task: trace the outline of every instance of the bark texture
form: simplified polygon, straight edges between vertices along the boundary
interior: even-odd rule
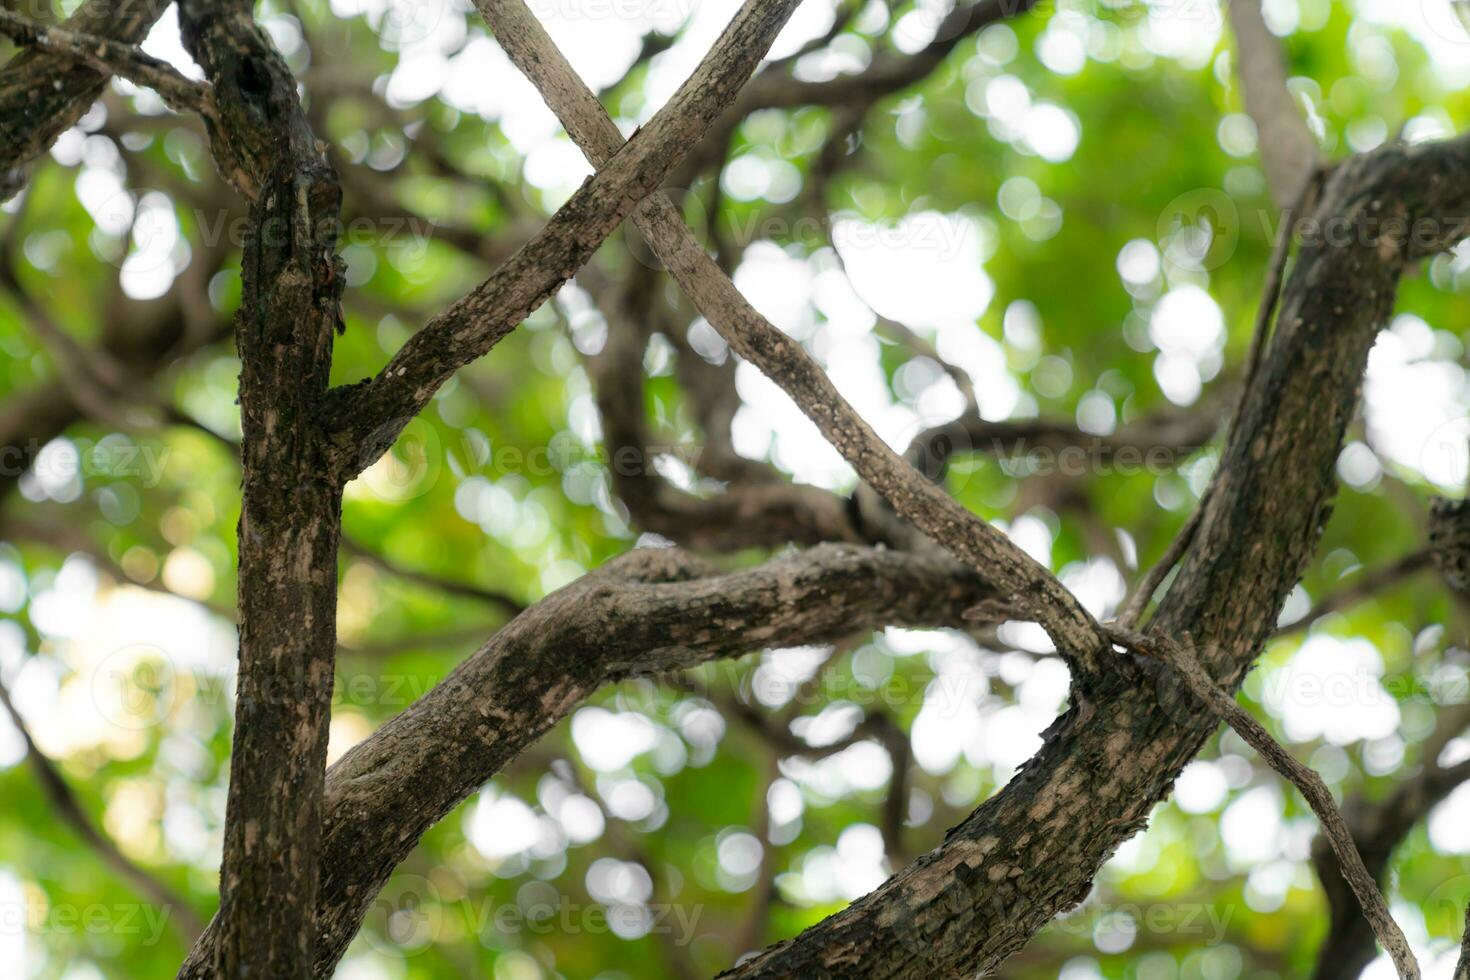
[[[1414,243],[1408,231],[1423,218],[1451,239],[1463,233],[1463,216],[1470,212],[1470,191],[1459,178],[1470,164],[1470,142],[1462,138],[1446,144],[1384,148],[1341,165],[1328,185],[1316,219],[1340,230],[1307,243],[1286,288],[1277,335],[1244,401],[1243,412],[1227,443],[1196,542],[1151,625],[1160,635],[1190,637],[1217,681],[1233,691],[1253,661],[1326,524],[1335,485],[1334,466],[1348,420],[1355,409],[1368,350],[1391,310],[1397,281],[1406,263],[1438,244],[1433,235]],[[732,977],[912,977],[915,957],[942,976],[992,971],[1052,917],[1083,900],[1102,861],[1137,831],[1212,730],[1166,671],[1119,655],[1110,687],[1062,716],[1046,734],[1044,745],[1001,792],[950,832],[944,844],[839,914],[723,974]]]
[[[964,611],[996,594],[972,572],[950,560],[856,546],[822,545],[750,570],[720,575],[705,563],[675,549],[633,551],[546,598],[504,627],[439,685],[332,766],[327,777],[321,857],[322,877],[316,912],[315,977],[328,978],[389,875],[430,828],[598,688],[629,676],[660,673],[762,648],[827,642],[857,630],[897,625],[965,628]],[[198,961],[218,939],[218,919],[197,945],[183,976],[203,977]]]
[[[294,79],[264,32],[254,25],[250,6],[188,2],[180,12],[184,41],[211,79],[223,110],[210,132],[222,171],[255,198],[242,257],[242,299],[235,323],[241,368],[239,395],[242,423],[242,512],[239,524],[239,672],[220,892],[221,903],[209,951],[187,976],[304,978],[310,975],[319,862],[321,809],[333,673],[341,483],[329,464],[318,418],[327,389],[333,337],[340,321],[341,271],[335,251],[340,192],[297,101]]]
[[[103,91],[108,76],[65,56],[36,50],[24,50],[0,69],[0,201],[11,197],[25,185],[27,168],[35,158],[46,152],[58,136],[76,123]],[[69,31],[99,35],[126,43],[141,42],[167,5],[166,0],[89,0],[64,23]]]

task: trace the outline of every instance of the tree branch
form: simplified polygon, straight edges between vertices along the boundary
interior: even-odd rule
[[[235,326],[240,359],[242,510],[239,522],[239,670],[220,886],[220,904],[211,945],[190,976],[303,980],[310,976],[314,935],[311,918],[318,890],[322,802],[336,639],[336,585],[342,484],[330,463],[317,418],[328,384],[333,338],[339,325],[343,267],[335,252],[341,193],[298,100],[295,80],[270,39],[254,22],[250,0],[182,0],[180,14],[182,41],[207,74],[217,95],[218,116],[205,122],[220,171],[253,203],[241,258],[242,293]]]
[[[102,92],[107,76],[68,57],[35,50],[22,52],[0,68],[0,200],[9,199],[26,184],[26,167],[49,148],[58,136],[77,122]],[[141,42],[167,5],[166,0],[89,0],[64,23],[70,32],[103,35],[126,45]]]
[[[186,78],[166,62],[146,54],[138,46],[94,35],[36,23],[7,10],[0,9],[0,32],[19,44],[76,61],[103,75],[114,73],[140,86],[154,90],[170,108],[214,118],[215,111],[209,86]]]
[[[1389,954],[1401,979],[1419,980],[1419,966],[1403,934],[1391,915],[1373,876],[1366,869],[1351,834],[1325,783],[1314,771],[1298,762],[1246,711],[1214,681],[1191,650],[1167,638],[1146,635],[1120,627],[1107,628],[1112,639],[1120,645],[1163,662],[1178,672],[1190,693],[1218,718],[1224,721],[1266,760],[1278,773],[1292,782],[1311,806],[1336,857],[1343,876],[1357,898],[1364,915],[1381,945]]]
[[[538,602],[499,631],[428,694],[343,756],[328,772],[321,854],[322,880],[316,908],[316,977],[328,978],[393,869],[431,827],[602,685],[630,676],[663,673],[760,648],[831,642],[855,631],[891,625],[964,627],[963,610],[994,594],[973,572],[950,560],[855,546],[825,545],[723,576],[675,548],[634,551]],[[215,921],[195,948],[182,976],[200,977],[220,925]]]
[[[1279,43],[1264,21],[1260,0],[1229,0],[1228,13],[1237,44],[1237,76],[1242,88],[1247,112],[1256,125],[1259,150],[1271,194],[1280,209],[1289,208],[1298,198],[1315,168],[1318,157],[1317,145],[1286,82],[1285,68]]]
[[[542,231],[485,282],[420,328],[375,378],[335,392],[326,419],[335,432],[339,468],[349,478],[377,459],[440,387],[459,368],[486,353],[581,267],[616,226],[658,185],[678,161],[682,149],[698,139],[736,95],[797,5],[798,0],[748,0],[695,72],[609,166],[592,178],[555,214]]]
[[[1463,216],[1470,208],[1470,188],[1457,178],[1470,164],[1470,139],[1385,148],[1341,164],[1329,181],[1314,219],[1352,232],[1308,240],[1285,289],[1278,331],[1222,455],[1222,483],[1203,516],[1195,542],[1154,618],[1159,633],[1193,636],[1228,691],[1240,682],[1316,544],[1335,485],[1335,463],[1372,342],[1391,310],[1395,284],[1406,264],[1441,241],[1439,233],[1409,243],[1403,230],[1416,221],[1431,221],[1447,237],[1463,233]],[[1183,703],[1156,666],[1119,657],[1110,667],[1113,681],[1061,716],[1046,732],[1042,748],[1001,791],[951,832],[945,842],[849,908],[726,973],[741,980],[792,976],[899,977],[920,965],[929,973],[992,971],[1055,915],[1083,900],[1102,861],[1137,831],[1208,735],[1191,698]]]
[[[784,389],[823,434],[900,515],[982,573],[1044,627],[1084,680],[1099,671],[1095,658],[1102,646],[1096,622],[1054,576],[997,530],[971,513],[896,455],[846,401],[803,348],[758,313],[693,237],[672,202],[662,193],[651,197],[634,216],[638,227],[679,284],[729,345]],[[477,6],[512,61],[530,78],[594,166],[612,166],[621,155],[622,135],[552,42],[542,26],[520,0],[477,0]]]

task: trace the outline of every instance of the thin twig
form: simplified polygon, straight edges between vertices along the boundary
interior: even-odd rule
[[[1273,320],[1279,302],[1296,221],[1314,205],[1324,174],[1320,171],[1302,187],[1293,204],[1284,209],[1280,219],[1246,362],[1246,369],[1237,393],[1230,424],[1232,429],[1238,426],[1249,390],[1256,376],[1272,331]],[[1200,524],[1216,485],[1216,480],[1212,479],[1194,510],[1159,561],[1144,575],[1118,617],[1118,622],[1129,629],[1138,625],[1156,591],[1186,553]]]
[[[0,8],[0,31],[18,44],[77,60],[105,74],[116,74],[138,85],[154,90],[170,108],[180,112],[192,112],[212,119],[216,116],[211,87],[187,78],[166,62],[144,53],[140,47],[96,36],[41,24]]]
[[[1400,928],[1393,919],[1372,875],[1367,871],[1349,829],[1326,785],[1314,771],[1299,762],[1223,689],[1214,680],[1189,648],[1168,638],[1147,635],[1116,625],[1103,625],[1112,642],[1173,667],[1191,693],[1254,748],[1272,768],[1295,785],[1314,811],[1339,863],[1344,878],[1355,893],[1378,940],[1391,957],[1400,979],[1419,980],[1419,966]]]
[[[1399,583],[1429,566],[1431,562],[1431,551],[1423,550],[1405,556],[1385,567],[1364,572],[1356,581],[1341,590],[1327,594],[1311,607],[1310,611],[1300,619],[1275,629],[1273,637],[1287,636],[1303,631],[1329,614],[1345,609]]]
[[[393,576],[456,596],[474,599],[496,605],[512,617],[525,610],[524,604],[505,593],[456,580],[444,578],[434,574],[406,567],[343,534],[340,545],[344,551],[368,562]]]
[[[92,823],[74,792],[53,763],[37,746],[24,720],[14,705],[4,684],[0,681],[0,702],[24,741],[28,760],[44,793],[57,813],[97,855],[107,865],[173,917],[175,927],[187,945],[192,944],[203,928],[200,918],[179,893],[125,856],[113,841]]]

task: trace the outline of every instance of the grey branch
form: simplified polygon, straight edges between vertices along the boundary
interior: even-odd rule
[[[748,0],[692,75],[624,150],[559,209],[544,228],[489,279],[421,327],[373,379],[339,391],[328,412],[328,424],[334,426],[344,475],[353,476],[379,457],[451,374],[487,352],[589,260],[598,246],[667,175],[687,147],[698,140],[734,99],[796,7],[798,0]]]
[[[1001,533],[969,511],[899,457],[852,408],[801,345],[761,316],[702,248],[665,194],[655,194],[636,212],[634,220],[669,271],[727,343],[785,390],[831,443],[900,515],[984,575],[1046,629],[1061,652],[1088,677],[1099,669],[1094,660],[1101,646],[1097,623],[1055,577]],[[616,126],[521,0],[477,0],[477,6],[512,61],[531,79],[591,163],[609,173],[626,150]]]
[[[1246,108],[1257,129],[1258,143],[1269,188],[1278,207],[1286,209],[1296,201],[1316,166],[1318,157],[1317,145],[1286,82],[1285,67],[1279,42],[1265,23],[1260,0],[1229,0],[1229,17],[1237,42],[1237,76],[1242,87]]]
[[[1172,640],[1119,627],[1105,627],[1116,643],[1143,655],[1158,659],[1179,673],[1190,693],[1252,746],[1272,768],[1295,785],[1316,814],[1342,870],[1380,944],[1388,952],[1401,979],[1418,980],[1420,969],[1407,941],[1391,914],[1373,876],[1367,870],[1346,823],[1322,778],[1294,758],[1262,726],[1216,683],[1190,649]]]

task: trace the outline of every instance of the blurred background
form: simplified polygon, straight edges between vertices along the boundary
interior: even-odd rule
[[[761,311],[808,347],[855,406],[896,447],[963,414],[1022,424],[1000,441],[957,444],[947,485],[966,506],[1002,527],[1104,617],[1168,544],[1205,489],[1233,399],[1278,225],[1237,81],[1226,14],[1216,0],[1051,0],[978,31],[953,32],[944,4],[805,0],[734,116],[681,165],[671,186],[690,223]],[[238,415],[232,338],[244,210],[215,172],[200,125],[116,80],[0,215],[0,677],[34,744],[0,711],[0,958],[8,976],[78,980],[170,976],[215,900],[232,716]],[[337,974],[352,980],[700,977],[832,914],[923,852],[1014,774],[1064,703],[1069,678],[1038,628],[1010,624],[988,632],[885,630],[821,648],[758,651],[660,681],[631,681],[602,692],[431,832],[386,889]],[[703,501],[748,471],[847,497],[855,475],[776,387],[731,355],[626,228],[519,330],[448,384],[387,456],[346,489],[333,758],[427,691],[518,610],[639,543],[689,542],[730,568],[756,563],[780,545],[749,529],[669,516],[610,464],[633,429],[662,488]],[[1470,884],[1468,619],[1429,567],[1424,528],[1428,497],[1465,486],[1469,440],[1470,247],[1415,269],[1371,358],[1362,408],[1338,465],[1342,488],[1324,541],[1241,699],[1375,831],[1393,912],[1434,976],[1449,977]],[[300,79],[345,188],[346,333],[336,342],[335,382],[372,375],[417,326],[508,257],[591,171],[464,0],[271,0],[257,12]],[[1312,976],[1336,919],[1311,861],[1317,823],[1300,799],[1231,732],[1217,733],[1143,831],[1107,862],[1090,897],[1004,966],[1003,976],[1216,980]],[[1268,0],[1264,17],[1289,62],[1290,89],[1327,157],[1457,134],[1470,120],[1470,36],[1448,0]],[[734,11],[734,0],[532,0],[532,8],[626,132],[649,118],[687,76]],[[196,78],[169,7],[143,46]],[[66,9],[5,4],[42,20]],[[1166,447],[1125,459],[1117,445]]]

